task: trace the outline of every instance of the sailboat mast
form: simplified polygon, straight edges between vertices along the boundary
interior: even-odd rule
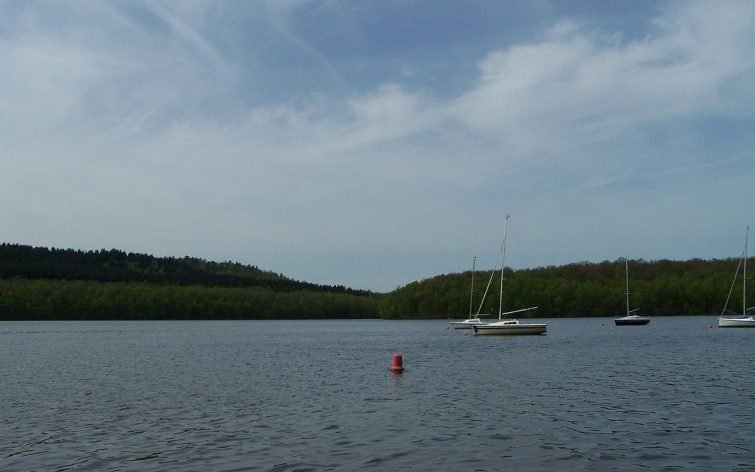
[[[505,263],[505,258],[507,227],[508,220],[510,217],[510,215],[506,215],[505,219],[504,230],[504,235],[502,245],[502,262],[500,282],[499,303],[499,322],[502,318],[503,294],[503,283]]]
[[[470,293],[469,317],[470,319],[472,318],[473,308],[473,304],[474,284],[475,266],[476,260],[476,256],[473,257],[472,279],[472,283]]]
[[[626,290],[626,313],[628,317],[630,313],[630,303],[629,301],[630,297],[628,277],[628,258],[625,257],[625,268]]]
[[[746,293],[747,275],[747,268],[748,248],[749,230],[750,226],[747,226],[746,231],[746,237],[744,253],[743,274],[743,310],[742,315],[746,317],[747,311]]]

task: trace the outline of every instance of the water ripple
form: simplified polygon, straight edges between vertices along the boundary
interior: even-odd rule
[[[755,379],[747,362],[725,362],[752,357],[752,333],[709,330],[700,318],[657,318],[643,330],[620,330],[598,319],[550,320],[548,336],[491,339],[460,336],[441,322],[326,321],[300,322],[158,322],[0,323],[0,355],[4,362],[0,396],[5,406],[0,413],[0,470],[281,471],[376,470],[574,470],[597,471],[666,470],[670,471],[755,470],[755,413],[747,405],[754,399]],[[387,372],[392,353],[403,352],[406,372],[398,377]]]

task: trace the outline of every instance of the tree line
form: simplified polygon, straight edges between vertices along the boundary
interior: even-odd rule
[[[84,280],[103,282],[138,282],[173,285],[192,285],[222,287],[262,287],[277,291],[303,291],[345,293],[368,296],[372,294],[368,291],[351,289],[343,286],[321,285],[294,280],[277,273],[262,270],[257,267],[228,261],[220,263],[186,256],[182,258],[166,257],[155,257],[151,255],[127,252],[115,249],[87,251],[38,247],[4,243],[0,245],[0,279],[18,277],[31,279]]]
[[[218,263],[196,258],[163,258],[115,250],[86,251],[37,247],[0,243],[0,320],[131,319],[272,319],[321,318],[375,318],[379,316],[378,295],[369,291],[297,281],[257,267],[228,262]]]
[[[378,318],[378,306],[376,298],[342,293],[307,291],[293,291],[277,292],[266,288],[252,287],[221,287],[162,285],[137,282],[102,282],[90,281],[10,278],[0,280],[0,320],[139,320],[162,319],[263,319]]]
[[[331,318],[466,318],[470,310],[471,271],[442,275],[409,284],[386,294],[297,281],[258,267],[229,262],[218,263],[190,257],[164,258],[115,250],[86,251],[0,244],[0,320],[111,319],[260,319]],[[594,263],[585,262],[520,270],[504,269],[504,311],[539,306],[535,317],[622,316],[626,309],[624,259]],[[630,305],[646,315],[707,315],[720,313],[726,300],[738,259],[707,260],[694,259],[687,261],[630,261]],[[472,312],[498,314],[499,272],[483,270],[475,273]],[[733,310],[741,310],[741,297],[736,296]],[[482,295],[492,276],[491,288],[483,301]],[[741,280],[733,289],[741,294]]]
[[[539,307],[533,317],[619,316],[626,313],[626,289],[624,259],[595,263],[580,263],[514,271],[508,268],[504,269],[504,311],[535,306]],[[731,286],[738,259],[706,260],[694,259],[687,261],[652,261],[636,260],[629,263],[630,306],[647,315],[704,315],[721,313]],[[472,272],[442,275],[409,284],[386,295],[381,301],[380,314],[385,318],[464,318],[469,315]],[[476,272],[472,311],[497,315],[499,295],[500,273],[488,270]],[[492,272],[493,278],[487,297],[481,300]],[[741,304],[741,297],[734,297],[734,302]],[[741,282],[734,288],[741,293]]]

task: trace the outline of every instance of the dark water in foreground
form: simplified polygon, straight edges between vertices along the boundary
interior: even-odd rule
[[[646,327],[614,327],[611,319],[549,319],[547,336],[479,337],[446,328],[445,321],[44,322],[0,323],[0,471],[50,470],[217,471],[264,470],[595,470],[711,471],[755,470],[755,330],[709,328],[715,317],[657,317]],[[405,373],[395,376],[388,371],[393,353],[403,353]]]

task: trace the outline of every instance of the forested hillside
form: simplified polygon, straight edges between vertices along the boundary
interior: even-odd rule
[[[504,280],[504,311],[533,306],[539,306],[533,317],[622,316],[626,309],[624,259],[597,263],[578,263],[555,267],[548,267],[513,271],[506,268]],[[720,313],[726,300],[738,261],[734,259],[716,260],[695,260],[686,261],[630,261],[630,279],[631,305],[645,315],[687,315]],[[460,274],[448,274],[409,284],[387,295],[381,302],[381,313],[384,318],[406,317],[425,318],[462,318],[469,314],[471,279],[471,271]],[[497,314],[500,277],[496,271],[481,312]],[[475,276],[474,313],[479,308],[491,271],[478,271]],[[741,307],[741,296],[734,299],[735,305]]]
[[[51,249],[12,244],[0,244],[0,320],[55,319],[287,319],[320,318],[462,318],[469,314],[471,272],[442,275],[407,285],[387,294],[296,281],[276,273],[232,262],[217,263],[189,257],[163,258],[114,250],[83,251],[67,249]],[[622,316],[626,309],[624,259],[597,263],[583,263],[519,270],[505,269],[504,311],[538,305],[536,317]],[[724,305],[738,261],[734,259],[694,261],[630,261],[631,306],[646,315],[718,314]],[[499,272],[494,272],[489,291],[480,312],[496,314],[498,309]],[[473,311],[477,312],[491,275],[491,270],[475,273]],[[741,310],[741,295],[733,296],[734,310]],[[741,294],[741,280],[734,290]]]
[[[240,319],[311,318],[378,318],[378,296],[368,291],[296,281],[279,274],[232,262],[217,263],[195,258],[163,258],[114,250],[83,251],[67,249],[52,249],[12,244],[0,244],[0,320],[111,319]]]
[[[176,258],[170,257],[160,258],[145,254],[129,253],[115,249],[91,251],[37,247],[2,243],[0,247],[0,278],[18,277],[32,279],[81,280],[104,282],[139,282],[176,285],[193,285],[223,287],[262,287],[280,291],[304,290],[322,292],[350,293],[368,295],[367,291],[350,289],[343,286],[328,286],[296,281],[281,275],[252,266],[229,262],[218,263],[190,257]]]

